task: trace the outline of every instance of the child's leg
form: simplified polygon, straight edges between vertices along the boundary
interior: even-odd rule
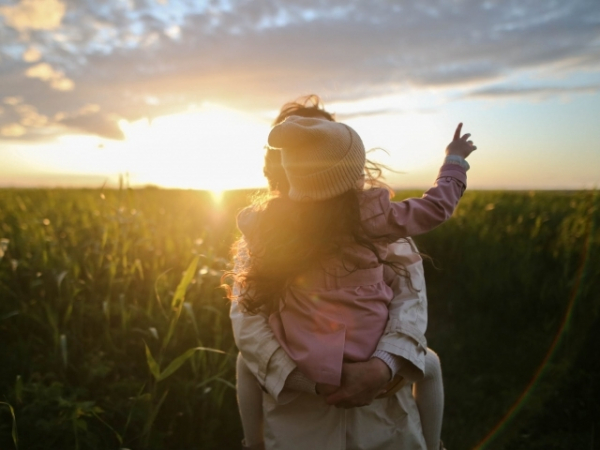
[[[437,450],[441,448],[440,441],[442,425],[444,402],[444,392],[440,360],[436,353],[427,348],[427,353],[425,359],[425,373],[424,378],[414,384],[413,393],[419,411],[423,433],[427,446],[427,450]]]
[[[236,365],[237,378],[237,394],[238,404],[244,435],[244,446],[250,448],[262,448],[263,438],[262,390],[255,377],[248,368],[241,354],[239,352]]]

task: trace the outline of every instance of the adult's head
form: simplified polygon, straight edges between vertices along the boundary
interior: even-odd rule
[[[318,118],[331,121],[335,121],[334,114],[326,111],[319,96],[313,94],[304,96],[285,104],[281,107],[278,117],[272,122],[274,126],[284,121],[288,116],[297,116],[311,118]],[[280,196],[287,196],[290,188],[289,181],[281,163],[281,153],[279,150],[267,149],[263,172],[268,181],[270,190],[274,192],[278,192]]]
[[[312,93],[311,95],[303,96],[291,102],[285,104],[281,107],[280,112],[276,119],[273,121],[272,125],[276,125],[284,121],[288,117],[293,115],[310,118],[319,118],[331,121],[335,121],[334,114],[326,111],[320,97]]]

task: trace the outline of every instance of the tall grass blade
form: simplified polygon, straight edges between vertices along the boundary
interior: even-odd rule
[[[234,384],[227,380],[223,378],[219,377],[218,376],[215,380],[220,382],[231,388],[235,390],[236,388],[236,386]]]
[[[69,271],[63,270],[56,278],[57,286],[60,290],[60,287],[64,279],[68,272]]]
[[[200,335],[198,326],[194,313],[192,305],[190,302],[184,302],[183,305],[184,309],[191,321],[197,337],[201,336]]]
[[[160,369],[158,364],[152,355],[152,354],[148,346],[145,343],[145,348],[147,363],[150,371],[154,378],[158,381],[160,376]]]
[[[198,254],[192,261],[186,270],[176,290],[171,303],[172,312],[173,316],[172,316],[167,334],[163,342],[162,348],[164,349],[170,341],[175,329],[178,319],[180,315],[187,288],[195,276],[198,263],[200,257]]]
[[[9,409],[12,416],[12,437],[15,448],[16,449],[18,450],[18,439],[17,426],[15,413],[13,407],[9,403],[5,402],[0,402],[0,404],[4,404],[4,405],[8,406]]]
[[[10,239],[3,238],[1,239],[0,240],[0,259],[2,259],[8,248],[9,240]]]
[[[157,380],[158,381],[164,380],[171,375],[180,368],[183,363],[189,359],[196,351],[205,351],[218,353],[225,354],[223,351],[216,349],[201,347],[197,347],[189,349],[175,359],[167,366],[165,370],[161,372]]]
[[[102,419],[96,411],[92,410],[92,415],[103,424],[113,432],[119,443],[121,445],[123,444],[123,440],[122,437],[112,426]]]
[[[138,400],[145,397],[142,394],[147,384],[143,384],[137,394],[133,399],[133,403],[129,412],[122,434],[125,436],[127,432],[129,425],[130,425],[134,410],[134,408]],[[144,395],[148,395],[150,394],[146,394]]]
[[[68,365],[68,356],[67,339],[65,334],[61,334],[60,337],[60,346],[62,359],[65,369]]]
[[[174,312],[179,316],[187,288],[194,277],[196,272],[197,267],[200,256],[198,254],[192,261],[186,270],[183,277],[176,289],[171,305]]]
[[[22,403],[23,384],[21,375],[17,375],[15,382],[15,396],[18,404]]]
[[[169,391],[167,389],[160,399],[156,406],[152,411],[145,425],[142,433],[145,437],[145,447],[147,447],[149,442],[150,432],[153,424],[167,396]]]
[[[11,317],[15,316],[19,314],[19,311],[12,311],[0,317],[0,320],[5,320]]]

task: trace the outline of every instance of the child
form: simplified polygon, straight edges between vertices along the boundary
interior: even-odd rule
[[[303,374],[317,383],[318,392],[331,392],[340,385],[342,362],[347,361],[364,361],[372,355],[387,319],[391,291],[383,279],[383,265],[403,269],[386,260],[388,245],[400,238],[427,232],[449,217],[465,188],[466,158],[475,148],[467,135],[460,137],[461,125],[457,128],[454,141],[448,146],[446,164],[442,168],[437,184],[422,197],[392,204],[385,189],[362,190],[365,159],[364,148],[358,135],[346,125],[319,119],[291,116],[271,131],[268,145],[281,149],[282,162],[290,184],[289,198],[273,198],[260,208],[245,209],[239,216],[238,223],[247,243],[250,256],[249,265],[236,276],[241,289],[240,302],[249,312],[270,311],[269,321],[276,337]],[[245,377],[242,367],[238,376]]]

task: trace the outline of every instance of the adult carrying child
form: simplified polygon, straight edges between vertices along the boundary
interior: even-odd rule
[[[292,116],[273,128],[269,136],[269,146],[281,149],[281,161],[290,185],[288,195],[270,198],[266,203],[246,209],[239,215],[238,224],[244,236],[246,259],[237,272],[238,301],[247,314],[266,314],[277,341],[305,377],[315,382],[317,393],[334,395],[341,382],[343,364],[352,361],[363,361],[371,357],[388,321],[388,308],[393,294],[383,269],[392,269],[406,277],[408,286],[412,288],[409,274],[402,265],[388,258],[390,244],[402,238],[427,232],[450,217],[466,186],[466,158],[475,148],[466,135],[460,138],[460,124],[447,151],[448,155],[434,186],[420,199],[390,202],[388,190],[378,188],[364,189],[365,151],[359,136],[347,125],[320,119]],[[269,448],[310,448],[311,434],[297,420],[320,417],[320,426],[327,426],[337,419],[328,405],[317,397],[297,396],[286,405],[265,403],[267,416],[276,410],[280,426],[269,426]],[[353,429],[345,428],[343,437],[332,431],[331,439],[337,443],[312,441],[317,448],[352,448],[347,439],[362,433],[359,421]],[[389,417],[390,406],[379,408],[370,420],[392,429],[401,418]],[[394,448],[394,432],[389,432],[389,446],[384,442],[368,448]],[[303,446],[298,441],[302,435],[307,445]],[[349,425],[353,420],[351,414],[346,417]],[[315,422],[304,420],[306,426]]]

